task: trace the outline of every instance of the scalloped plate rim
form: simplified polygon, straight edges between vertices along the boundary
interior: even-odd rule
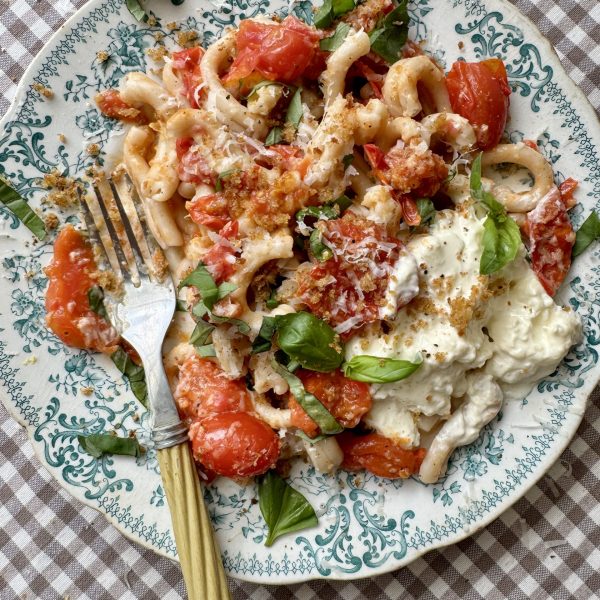
[[[500,516],[528,493],[549,470],[573,439],[585,415],[591,394],[600,381],[600,363],[596,368],[595,380],[584,402],[584,410],[578,415],[571,433],[552,446],[552,451],[543,457],[548,466],[526,479],[517,492],[488,513],[471,528],[465,527],[453,537],[417,550],[401,559],[390,559],[378,567],[362,567],[360,573],[345,573],[333,572],[329,575],[322,575],[317,571],[304,576],[279,576],[275,574],[255,577],[239,573],[227,575],[238,580],[265,585],[291,585],[313,580],[350,581],[379,576],[403,568],[429,552],[453,545],[479,532]],[[174,562],[180,561],[129,531],[91,499],[75,497],[53,469],[47,469],[40,445],[32,443],[31,436],[32,429],[16,409],[3,387],[0,387],[0,399],[10,416],[23,428],[40,464],[72,498],[99,513],[129,540]],[[562,64],[555,49],[533,21],[507,0],[492,0],[492,3],[500,3],[537,35],[536,43],[543,42],[546,51],[553,55],[552,67],[568,84],[568,92],[579,102],[578,109],[584,112],[585,122],[598,128],[597,134],[600,140],[600,118],[585,94],[571,78]],[[18,107],[28,88],[28,80],[33,80],[32,74],[52,50],[55,42],[63,36],[63,30],[88,13],[98,4],[102,4],[106,0],[90,0],[72,14],[48,39],[21,76],[14,96],[7,111],[0,120],[0,129],[4,127]]]

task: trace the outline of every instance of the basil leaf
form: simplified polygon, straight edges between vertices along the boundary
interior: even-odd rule
[[[327,38],[320,40],[319,44],[320,50],[332,52],[339,48],[342,45],[350,30],[350,26],[345,23],[339,23],[333,35]]]
[[[264,316],[257,336],[252,344],[251,354],[255,354],[271,350],[272,345],[272,339],[277,329],[276,317]]]
[[[297,129],[302,119],[303,115],[303,111],[301,97],[302,88],[300,87],[296,89],[296,90],[291,100],[287,110],[286,117],[286,123],[290,123],[295,129]]]
[[[317,220],[324,220],[335,219],[340,216],[340,211],[339,206],[332,204],[323,204],[325,205],[307,207],[297,212],[295,217],[297,222],[304,223],[305,217],[311,217]]]
[[[264,545],[271,546],[276,539],[285,534],[290,533],[318,525],[318,519],[313,508],[304,496],[284,481],[273,469],[260,478],[258,485],[259,505],[260,510],[267,524],[269,532]]]
[[[522,243],[519,227],[508,215],[504,206],[495,199],[493,195],[483,189],[481,179],[481,164],[482,152],[474,160],[471,168],[470,183],[470,193],[472,197],[485,205],[488,211],[488,215],[484,223],[483,244],[483,250],[480,262],[480,273],[486,275],[494,273],[500,270],[515,258]]]
[[[245,97],[245,99],[251,98],[257,91],[263,87],[272,86],[285,87],[285,84],[279,82],[273,81],[265,80],[256,84],[251,90]]]
[[[108,434],[91,434],[89,435],[78,435],[77,438],[83,450],[95,458],[101,458],[104,454],[125,455],[138,457],[143,452],[136,438],[123,438]]]
[[[104,319],[109,320],[107,312],[104,303],[104,297],[105,297],[103,289],[99,285],[94,285],[89,289],[87,294],[90,307],[90,309]]]
[[[251,330],[248,324],[242,320],[234,318],[228,317],[219,316],[211,313],[210,318],[211,321],[218,324],[226,323],[234,325],[238,328],[239,332],[245,335],[249,334]]]
[[[435,214],[435,208],[432,201],[428,198],[420,198],[416,200],[417,209],[420,215],[421,219],[420,225],[424,225],[428,222],[433,221]]]
[[[196,347],[200,347],[205,345],[211,342],[212,334],[215,328],[214,326],[201,319],[197,322],[195,327],[189,339],[189,343]]]
[[[276,297],[276,291],[272,289],[270,296],[266,301],[266,306],[268,309],[272,309],[276,308],[280,304]]]
[[[196,346],[195,349],[197,355],[204,358],[209,357],[216,357],[216,352],[212,343],[201,346]]]
[[[218,288],[212,276],[208,271],[205,265],[200,261],[197,266],[185,279],[181,281],[178,287],[180,289],[183,287],[188,286],[195,287],[200,293],[204,304],[209,311],[219,298]]]
[[[596,212],[593,210],[576,233],[576,240],[572,252],[572,256],[575,257],[582,253],[591,243],[600,238],[600,220]]]
[[[369,383],[388,383],[403,380],[414,372],[421,366],[422,362],[415,362],[365,355],[353,356],[351,360],[343,365],[342,369],[346,377],[353,380]]]
[[[206,315],[210,312],[209,311],[202,300],[201,300],[194,305],[191,312],[193,316],[199,319],[201,319]]]
[[[343,354],[339,337],[330,326],[310,313],[303,311],[275,317],[278,331],[277,341],[279,346],[292,360],[297,362],[305,368],[316,371],[327,372],[337,369],[343,361]]]
[[[137,21],[144,22],[148,21],[148,16],[140,4],[139,0],[126,0],[126,4],[127,8]]]
[[[313,22],[316,27],[322,29],[328,27],[333,22],[335,18],[340,16],[350,11],[355,8],[356,4],[354,0],[325,0],[322,6],[317,11],[314,16]]]
[[[45,225],[42,219],[35,213],[22,196],[11,187],[0,177],[0,202],[14,214],[38,239],[43,240],[46,235]]]
[[[186,302],[180,299],[176,299],[176,306],[175,310],[178,312],[187,312],[188,308]]]
[[[137,365],[123,349],[119,347],[111,356],[111,359],[118,369],[129,382],[132,392],[142,405],[147,408],[147,388],[144,369],[142,365]]]
[[[215,191],[220,193],[223,189],[222,181],[238,171],[240,169],[233,168],[222,172],[218,174],[215,184]]]
[[[275,125],[269,132],[265,140],[264,145],[267,146],[278,144],[282,141],[282,128]]]
[[[345,170],[351,165],[354,159],[354,155],[352,154],[348,154],[343,157],[342,162]]]
[[[322,232],[318,228],[314,229],[309,238],[309,244],[311,252],[316,259],[320,262],[324,262],[332,258],[333,254],[332,250],[328,246],[323,243],[322,238]]]
[[[224,298],[231,293],[236,290],[238,286],[229,282],[224,282],[219,284],[217,292],[217,299],[220,300]]]
[[[290,391],[298,403],[308,415],[319,427],[322,434],[333,434],[340,433],[344,428],[337,421],[325,406],[311,393],[306,391],[300,379],[287,368],[273,360],[272,363],[273,368],[287,381]]]
[[[402,49],[408,38],[409,17],[407,8],[408,0],[400,0],[398,6],[383,18],[378,24],[377,28],[369,34],[371,45],[371,50],[380,56],[389,63],[394,63],[399,60]]]
[[[487,276],[500,270],[515,258],[522,242],[519,227],[511,218],[507,216],[502,220],[497,219],[490,213],[487,217],[484,223],[483,246],[483,252],[480,261],[480,273]]]

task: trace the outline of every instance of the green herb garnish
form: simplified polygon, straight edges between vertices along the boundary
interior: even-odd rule
[[[137,21],[146,22],[149,18],[147,14],[143,8],[138,0],[126,0],[126,4],[127,8]]]
[[[323,243],[323,233],[316,227],[312,232],[309,238],[309,245],[312,255],[320,262],[325,262],[333,257],[333,252],[330,247]]]
[[[377,26],[369,35],[371,46],[371,50],[380,56],[389,63],[394,63],[399,60],[402,49],[408,38],[409,18],[407,6],[408,6],[408,0],[400,0],[399,4],[377,24]]]
[[[314,24],[317,28],[322,29],[327,28],[338,17],[350,11],[355,8],[356,4],[354,0],[324,0],[323,4],[317,11],[314,16]]]
[[[327,51],[332,52],[339,48],[343,43],[347,36],[350,30],[350,26],[345,23],[339,23],[333,35],[327,38],[320,40],[319,46],[322,51]]]
[[[494,273],[498,271],[515,259],[522,242],[519,228],[513,219],[509,217],[504,206],[495,199],[493,195],[482,188],[481,177],[481,152],[474,161],[471,169],[470,184],[470,192],[472,197],[482,203],[488,209],[488,215],[484,223],[483,244],[483,251],[480,262],[480,273],[486,275]]]
[[[41,218],[37,215],[20,194],[7,184],[4,180],[0,178],[0,202],[14,214],[38,239],[43,240],[46,235],[45,225]]]
[[[252,345],[251,353],[255,354],[271,350],[272,345],[272,339],[277,329],[276,317],[264,316],[261,325],[259,332]]]
[[[215,191],[220,193],[223,189],[223,185],[222,182],[233,174],[240,170],[239,169],[233,168],[222,172],[218,174],[215,184]]]
[[[147,388],[144,369],[142,365],[137,365],[123,349],[119,347],[111,356],[111,359],[118,369],[129,382],[132,392],[142,405],[147,408]]]
[[[274,126],[269,132],[265,140],[264,145],[269,146],[278,144],[283,140],[282,132],[282,128],[278,126]]]
[[[351,360],[343,365],[342,369],[346,377],[353,380],[370,383],[388,383],[403,380],[414,372],[421,366],[422,362],[410,362],[410,361],[376,357],[367,355],[359,355],[353,357]]]
[[[416,200],[417,209],[421,218],[420,225],[424,225],[429,222],[433,221],[436,211],[433,202],[428,198],[420,198]]]
[[[576,239],[572,251],[572,256],[575,257],[579,255],[591,244],[600,238],[600,219],[595,211],[592,211],[576,233]]]
[[[302,106],[301,97],[302,88],[298,87],[294,93],[291,100],[286,113],[286,123],[290,123],[295,129],[297,129],[302,119],[303,115],[303,110]]]
[[[312,506],[304,496],[284,481],[273,469],[260,478],[258,485],[259,507],[269,531],[265,544],[270,547],[276,539],[283,535],[315,526],[319,522]]]
[[[95,458],[101,458],[104,454],[125,455],[139,457],[143,450],[136,438],[123,438],[110,434],[91,434],[89,435],[78,435],[77,438],[83,450]]]
[[[90,309],[101,317],[108,321],[109,319],[104,302],[104,297],[105,297],[103,289],[99,285],[94,285],[89,289],[87,294],[90,307]]]

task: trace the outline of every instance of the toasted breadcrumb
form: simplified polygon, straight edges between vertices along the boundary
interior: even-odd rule
[[[42,95],[46,98],[50,99],[54,97],[54,93],[51,88],[47,87],[42,84],[38,82],[33,85],[33,89]]]

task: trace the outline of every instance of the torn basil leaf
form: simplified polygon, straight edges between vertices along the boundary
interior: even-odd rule
[[[414,372],[421,366],[422,362],[415,362],[365,355],[358,355],[353,357],[350,361],[344,364],[342,368],[344,375],[348,378],[357,381],[369,383],[388,383],[403,380]]]
[[[600,239],[600,219],[595,211],[592,211],[581,226],[576,233],[576,238],[574,246],[572,250],[572,256],[575,257],[579,255],[591,245],[596,240]]]
[[[286,87],[286,84],[281,83],[275,81],[265,80],[256,84],[251,90],[245,97],[245,99],[249,99],[261,88],[269,86]]]
[[[259,507],[262,515],[268,527],[268,535],[265,542],[265,546],[271,546],[275,540],[286,534],[312,527],[318,524],[318,519],[312,506],[304,496],[284,481],[275,470],[270,470],[259,479],[258,485]]]
[[[253,342],[251,353],[255,354],[271,350],[272,345],[272,340],[277,328],[276,317],[264,316],[257,336]]]
[[[312,255],[320,262],[325,262],[333,257],[333,251],[327,245],[322,242],[322,232],[317,228],[312,231],[309,240],[309,245]]]
[[[342,158],[342,162],[345,170],[351,165],[354,159],[354,155],[353,154],[349,154],[347,155],[346,155]]]
[[[303,115],[303,111],[301,97],[302,88],[300,87],[296,89],[293,95],[287,110],[286,117],[286,123],[290,123],[295,129],[297,129],[302,119]]]
[[[399,4],[377,24],[377,26],[369,35],[371,46],[371,50],[380,56],[390,64],[394,63],[399,60],[402,49],[408,38],[409,18],[407,6],[408,6],[408,0],[400,0]]]
[[[284,315],[276,316],[277,332],[277,341],[279,346],[291,360],[296,361],[303,367],[312,370],[322,372],[329,372],[338,368],[343,360],[343,350],[338,334],[325,322],[308,312],[303,311]]]
[[[245,335],[249,334],[251,330],[249,325],[244,321],[236,318],[219,316],[211,313],[209,318],[213,323],[220,324],[224,323],[229,324],[236,326],[239,332]]]
[[[327,38],[320,40],[319,44],[320,50],[332,52],[339,48],[343,43],[347,36],[350,30],[350,26],[346,23],[339,23],[333,35]]]
[[[428,198],[420,198],[416,200],[417,209],[421,218],[420,225],[424,225],[428,223],[433,221],[436,211],[433,202]]]
[[[178,287],[180,289],[187,286],[195,287],[199,292],[205,306],[210,310],[218,299],[218,288],[212,276],[208,271],[205,265],[200,261],[196,268],[181,281]]]
[[[323,4],[317,11],[314,16],[313,22],[317,28],[322,29],[329,27],[336,18],[350,11],[355,8],[356,4],[354,0],[324,0]]]
[[[111,359],[118,369],[129,382],[132,392],[142,405],[147,408],[147,389],[144,370],[143,366],[137,365],[123,349],[120,347],[111,355]]]
[[[287,368],[279,363],[274,358],[272,365],[276,372],[284,378],[289,385],[290,391],[298,403],[308,415],[319,427],[322,434],[333,434],[340,433],[344,428],[333,416],[325,406],[311,393],[306,391],[301,380]]]
[[[144,22],[148,21],[148,16],[138,0],[126,0],[126,4],[127,8],[137,21]]]
[[[43,240],[46,236],[45,226],[43,221],[33,210],[21,195],[0,178],[0,202],[16,216],[19,221],[33,233],[38,239]]]
[[[269,132],[265,140],[264,145],[269,146],[278,144],[283,140],[282,132],[282,128],[278,126],[274,126]]]
[[[103,288],[97,285],[94,285],[89,289],[87,294],[90,307],[90,309],[101,317],[108,321],[109,319],[104,302],[104,293]]]
[[[123,438],[109,434],[91,434],[89,435],[78,435],[77,438],[83,450],[95,458],[100,458],[106,454],[134,456],[139,457],[143,450],[136,438]]]
[[[184,300],[178,299],[176,301],[176,305],[175,310],[178,312],[187,312],[188,308],[186,303]]]
[[[488,210],[488,215],[484,223],[483,244],[483,250],[480,262],[480,273],[486,275],[492,274],[500,270],[509,263],[514,260],[522,243],[519,227],[512,218],[508,215],[504,206],[496,200],[492,194],[484,190],[481,181],[481,161],[482,153],[480,153],[473,162],[471,169],[470,182],[470,193],[472,197],[482,203]]]
[[[215,186],[215,191],[220,193],[223,189],[223,185],[222,182],[233,174],[239,171],[239,169],[233,168],[222,172],[218,174],[216,179]]]

